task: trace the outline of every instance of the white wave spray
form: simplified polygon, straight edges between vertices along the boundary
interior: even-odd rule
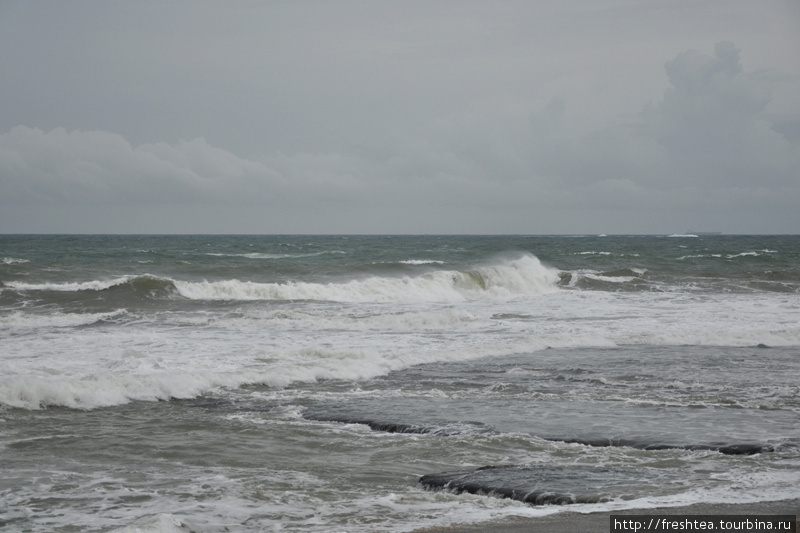
[[[511,298],[519,296],[529,296],[555,290],[558,279],[558,271],[543,265],[535,256],[525,255],[519,258],[465,271],[445,270],[428,273],[413,277],[383,277],[375,276],[360,280],[325,284],[304,282],[264,283],[236,280],[192,282],[174,281],[178,294],[190,299],[205,300],[306,300],[356,302],[412,302],[457,301],[487,298]]]

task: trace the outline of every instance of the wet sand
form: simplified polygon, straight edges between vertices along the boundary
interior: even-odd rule
[[[538,518],[523,518],[473,524],[467,524],[417,530],[416,533],[476,533],[480,532],[503,533],[610,533],[610,512],[590,513],[584,514],[568,511]],[[744,504],[695,504],[690,506],[617,511],[612,514],[629,515],[795,515],[795,521],[800,517],[800,499]],[[796,531],[800,531],[800,527],[796,525]]]

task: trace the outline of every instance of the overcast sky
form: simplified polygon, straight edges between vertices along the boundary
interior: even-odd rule
[[[551,0],[171,1],[81,1],[41,2],[0,0],[0,233],[520,233],[524,234],[725,232],[730,233],[800,233],[800,2],[793,0]]]

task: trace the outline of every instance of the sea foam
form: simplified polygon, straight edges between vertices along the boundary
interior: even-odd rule
[[[488,298],[509,298],[535,295],[554,290],[559,279],[559,270],[544,265],[533,255],[524,255],[517,258],[466,270],[441,270],[414,276],[395,277],[377,276],[340,282],[322,283],[291,281],[267,283],[236,279],[195,281],[179,280],[146,274],[80,282],[46,283],[7,282],[6,287],[18,291],[54,291],[63,292],[102,291],[122,286],[153,290],[174,290],[182,297],[195,300],[307,300],[353,302],[413,302],[458,301]]]
[[[0,315],[0,327],[11,327],[23,329],[28,328],[66,328],[90,325],[101,321],[114,319],[124,316],[127,312],[123,309],[118,309],[114,311],[102,313],[54,313],[50,314],[28,313],[20,311],[16,311],[6,315]]]
[[[175,281],[175,287],[180,295],[189,299],[206,300],[307,300],[357,302],[406,302],[459,301],[486,298],[511,298],[517,296],[528,296],[555,290],[559,275],[558,270],[543,265],[535,256],[525,255],[516,259],[463,271],[447,270],[432,272],[413,277],[385,277],[375,276],[360,280],[328,284],[305,282],[264,283],[236,280],[208,281],[199,282]]]
[[[20,258],[8,257],[4,257],[2,261],[2,264],[8,265],[19,264],[24,264],[29,262],[29,260]]]

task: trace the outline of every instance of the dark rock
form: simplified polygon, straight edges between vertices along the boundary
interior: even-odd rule
[[[391,433],[428,434],[443,436],[450,436],[468,433],[472,434],[492,432],[490,429],[481,424],[468,422],[448,424],[409,424],[365,418],[355,418],[344,416],[327,416],[316,413],[305,412],[306,419],[324,422],[331,422],[366,425],[375,431],[381,431]]]
[[[574,466],[527,465],[525,466],[491,466],[465,472],[448,472],[424,475],[420,478],[419,483],[428,490],[440,490],[452,492],[457,494],[466,493],[512,499],[535,505],[555,504],[560,505],[579,503],[595,503],[609,500],[624,494],[624,487],[640,481],[643,474],[601,467]]]
[[[645,450],[665,450],[672,449],[695,450],[703,450],[716,451],[728,455],[752,455],[765,452],[771,452],[775,450],[771,445],[754,443],[722,444],[711,444],[679,445],[652,443],[633,440],[619,439],[582,439],[576,438],[560,439],[552,438],[547,440],[598,447],[610,447],[621,446]]]

